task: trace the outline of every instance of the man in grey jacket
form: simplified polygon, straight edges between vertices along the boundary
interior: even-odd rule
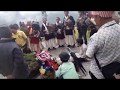
[[[4,25],[3,25],[1,26],[0,27],[0,74],[2,74],[2,75],[7,77],[7,79],[26,79],[28,76],[28,71],[26,65],[24,64],[23,55],[21,50],[17,44],[16,44],[14,39],[13,41],[11,37],[12,35],[11,31],[8,26]]]
[[[86,54],[89,58],[92,58],[90,70],[91,77],[94,79],[103,79],[105,78],[99,69],[94,58],[94,54],[96,54],[96,58],[97,58],[99,62],[101,67],[107,66],[107,65],[112,63],[113,62],[117,61],[118,63],[120,60],[120,26],[114,21],[116,20],[113,20],[112,16],[114,12],[112,11],[93,11],[92,14],[94,17],[96,24],[99,28],[97,33],[96,33],[90,37],[90,41],[89,41],[87,49]]]

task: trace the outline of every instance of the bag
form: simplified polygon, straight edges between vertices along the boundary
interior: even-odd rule
[[[96,63],[97,63],[98,67],[102,73],[105,79],[115,79],[114,74],[120,72],[120,63],[118,62],[113,62],[103,67],[100,66],[99,62],[96,57],[96,55],[94,55]]]

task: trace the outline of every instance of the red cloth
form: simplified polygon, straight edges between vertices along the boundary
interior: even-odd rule
[[[58,67],[57,63],[53,60],[50,59],[46,61],[46,66],[50,67],[48,66],[52,65],[52,67],[55,71],[56,69],[57,71]]]
[[[57,70],[58,68],[58,66],[56,62],[52,60],[51,59],[51,63],[52,65],[54,70]]]
[[[39,44],[39,38],[35,37],[31,37],[30,43],[33,44]]]

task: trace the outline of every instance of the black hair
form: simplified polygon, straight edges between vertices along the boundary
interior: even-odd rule
[[[9,28],[13,29],[18,30],[19,28],[18,24],[14,24],[9,26],[11,27]]]
[[[33,30],[38,30],[39,32],[40,28],[39,23],[38,22],[34,22],[32,25]]]
[[[0,38],[11,38],[12,34],[12,33],[9,27],[7,26],[3,26],[5,27],[0,27]]]
[[[55,17],[58,18],[60,21],[60,17]]]
[[[66,12],[69,14],[69,11],[63,11]]]
[[[84,44],[83,43],[83,39],[82,38],[78,38],[80,39],[77,39],[77,43],[80,45]]]
[[[67,52],[63,52],[59,54],[59,56],[62,62],[68,62],[68,61],[70,57],[70,56]]]

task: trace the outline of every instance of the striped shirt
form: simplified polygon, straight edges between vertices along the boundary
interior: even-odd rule
[[[98,67],[94,58],[94,54],[96,53],[96,56],[99,62],[102,67],[107,65],[111,63],[112,62],[116,61],[120,61],[120,27],[114,20],[112,21],[111,21],[105,24],[100,27],[97,33],[96,33],[92,36],[91,37],[89,41],[88,46],[86,53],[87,56],[93,58],[91,62],[90,71],[94,74],[96,78],[101,79],[103,79],[104,78]]]

